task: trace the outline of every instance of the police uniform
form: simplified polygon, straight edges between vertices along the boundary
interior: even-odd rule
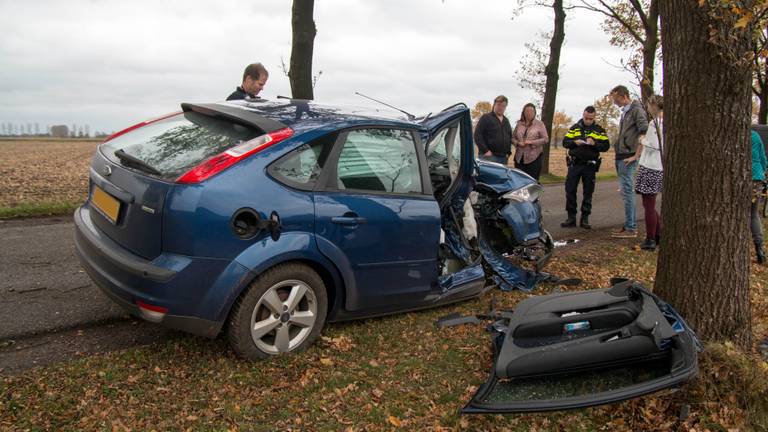
[[[590,228],[588,217],[591,212],[592,196],[595,188],[596,174],[599,169],[601,160],[600,153],[608,150],[610,146],[605,130],[597,124],[585,125],[582,119],[570,128],[563,140],[563,147],[568,149],[567,161],[568,165],[568,171],[565,184],[566,194],[566,210],[569,218],[560,225],[564,227],[576,226],[577,200],[577,192],[579,181],[583,182],[583,196],[581,208],[581,218],[580,225],[584,228]],[[585,144],[577,145],[576,140],[587,141],[588,137],[594,141],[594,145]]]

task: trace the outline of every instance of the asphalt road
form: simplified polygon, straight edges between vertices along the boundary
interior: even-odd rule
[[[3,324],[0,328],[0,340],[19,339],[31,335],[81,327],[127,317],[123,312],[103,295],[82,270],[74,251],[73,228],[70,217],[0,221],[0,316]],[[617,226],[623,224],[623,207],[615,181],[598,182],[593,202],[592,226],[596,229]],[[565,218],[563,185],[550,185],[545,187],[542,203],[545,226],[556,239],[577,238],[584,232],[580,229],[563,229],[559,225]]]

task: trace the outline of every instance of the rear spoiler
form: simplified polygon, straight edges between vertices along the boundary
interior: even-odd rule
[[[184,112],[196,112],[208,116],[220,118],[235,122],[247,126],[257,127],[266,133],[270,133],[288,127],[284,124],[260,115],[255,112],[248,110],[214,103],[200,104],[182,103],[181,107]]]

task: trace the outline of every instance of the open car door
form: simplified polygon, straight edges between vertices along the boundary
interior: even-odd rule
[[[633,281],[621,281],[609,289],[554,294],[529,298],[519,303],[506,326],[496,322],[497,334],[494,338],[494,362],[489,380],[480,388],[462,411],[467,414],[533,412],[580,408],[617,402],[682,384],[696,376],[698,371],[697,355],[700,345],[695,335],[672,307]]]

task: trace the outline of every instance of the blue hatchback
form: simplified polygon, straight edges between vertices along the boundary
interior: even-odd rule
[[[543,188],[522,172],[474,159],[469,111],[463,103],[415,120],[379,110],[326,106],[301,100],[182,104],[183,111],[136,125],[108,138],[95,153],[90,170],[89,199],[74,213],[77,251],[88,274],[107,295],[136,317],[212,338],[223,331],[238,355],[252,359],[303,349],[317,338],[326,322],[376,316],[446,304],[480,295],[490,280],[503,288],[529,288],[552,250],[552,240],[542,228],[538,198]],[[512,264],[513,259],[533,261],[533,271]]]

